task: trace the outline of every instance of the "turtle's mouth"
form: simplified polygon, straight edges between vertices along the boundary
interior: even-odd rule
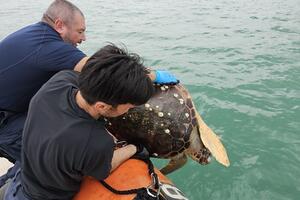
[[[203,165],[209,164],[211,160],[211,153],[208,149],[204,148],[200,150],[199,154],[199,158],[198,162]]]

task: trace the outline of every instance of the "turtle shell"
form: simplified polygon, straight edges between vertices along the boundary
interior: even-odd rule
[[[156,86],[156,91],[154,96],[145,104],[131,109],[124,115],[114,118],[109,118],[106,126],[108,130],[120,140],[125,140],[129,143],[142,143],[148,150],[150,154],[155,157],[166,158],[173,157],[189,148],[190,144],[190,137],[193,130],[198,124],[196,117],[195,109],[192,102],[191,97],[187,91],[182,85],[179,84],[174,86]]]

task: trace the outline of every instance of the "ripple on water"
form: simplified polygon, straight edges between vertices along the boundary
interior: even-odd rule
[[[207,166],[203,166],[191,161],[182,169],[170,176],[175,183],[186,193],[190,200],[207,199],[241,199],[245,200],[260,199],[273,200],[298,199],[300,195],[299,167],[300,159],[299,123],[300,115],[299,79],[300,75],[300,39],[299,0],[275,0],[259,1],[239,0],[203,1],[195,0],[185,1],[163,0],[150,1],[142,0],[116,1],[87,1],[73,0],[83,11],[87,20],[87,41],[80,48],[90,55],[108,41],[118,44],[123,43],[132,51],[141,54],[145,60],[145,65],[158,69],[170,70],[188,87],[197,108],[211,128],[222,137],[232,163],[231,167],[225,168],[214,162]],[[50,1],[18,0],[20,1],[2,1],[0,12],[0,20],[4,28],[0,29],[0,40],[16,29],[39,20]]]

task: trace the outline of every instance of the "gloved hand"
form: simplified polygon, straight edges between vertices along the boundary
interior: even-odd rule
[[[137,152],[132,156],[135,158],[143,158],[141,159],[149,158],[149,154],[148,150],[141,144],[139,143],[137,144],[133,144],[136,146],[137,150]]]
[[[167,71],[156,70],[155,73],[156,77],[154,81],[154,83],[158,84],[175,85],[179,83],[179,80],[173,75]]]

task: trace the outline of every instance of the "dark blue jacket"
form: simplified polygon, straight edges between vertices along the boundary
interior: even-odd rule
[[[59,34],[51,27],[47,23],[40,22],[21,29],[8,36],[0,42],[0,110],[6,110],[16,112],[22,112],[27,111],[30,100],[40,87],[57,72],[64,69],[73,69],[78,62],[86,55],[70,44],[63,41]]]

